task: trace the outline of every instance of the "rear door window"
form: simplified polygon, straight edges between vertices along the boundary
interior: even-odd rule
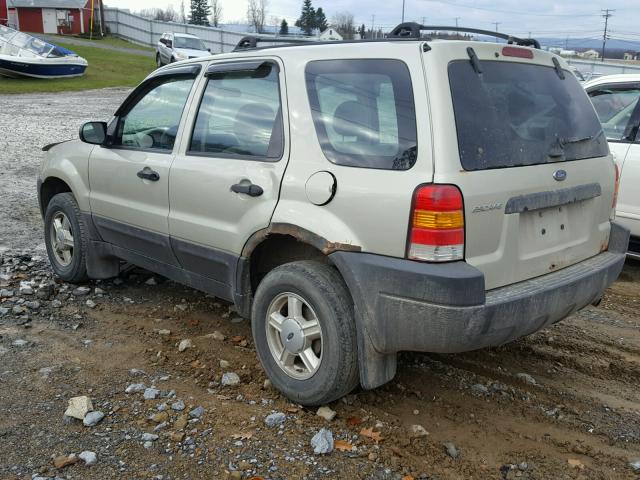
[[[198,113],[188,154],[205,156],[248,159],[268,161],[277,161],[282,157],[284,149],[284,134],[279,82],[279,69],[276,63],[264,62],[258,69],[250,71],[238,71],[222,72],[210,75]]]
[[[398,60],[382,60],[378,59],[350,60],[311,61],[306,67],[306,84],[316,132],[325,156],[334,164],[358,167],[382,169],[407,170],[414,165],[417,155],[417,141],[414,100],[409,70],[405,64]]]
[[[565,70],[565,79],[561,79],[553,67],[498,61],[481,61],[482,73],[478,75],[469,60],[451,61],[448,70],[456,124],[461,164],[465,170],[479,170],[522,166],[583,159],[608,155],[608,146],[598,118],[583,89],[573,75]]]

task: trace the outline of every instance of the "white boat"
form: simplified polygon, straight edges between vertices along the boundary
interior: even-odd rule
[[[0,25],[0,75],[16,78],[24,77],[43,78],[65,78],[83,76],[88,65],[87,61],[73,52],[62,47],[48,43],[41,39],[7,27]]]

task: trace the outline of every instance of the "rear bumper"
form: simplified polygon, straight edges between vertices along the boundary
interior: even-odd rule
[[[384,355],[404,350],[446,353],[461,352],[503,344],[534,332],[560,320],[599,299],[609,285],[615,281],[623,266],[630,232],[613,222],[608,251],[562,270],[516,284],[485,292],[483,274],[475,268],[463,262],[444,264],[425,264],[406,260],[352,252],[335,252],[331,257],[347,282],[355,302],[361,345],[366,353]]]

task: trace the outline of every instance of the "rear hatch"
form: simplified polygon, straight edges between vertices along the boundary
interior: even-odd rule
[[[607,247],[615,177],[615,170],[601,126],[589,99],[566,64],[549,53],[532,49],[476,42],[434,42],[432,50],[423,54],[433,118],[434,144],[434,182],[458,185],[463,195],[465,220],[465,260],[485,273],[486,289],[492,289],[549,273],[596,255]]]

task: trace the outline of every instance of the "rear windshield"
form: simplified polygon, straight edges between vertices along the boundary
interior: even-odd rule
[[[449,77],[453,101],[461,163],[465,170],[479,170],[531,165],[582,159],[608,155],[608,147],[601,125],[587,96],[575,77],[568,71],[564,70],[565,80],[561,79],[553,67],[497,61],[481,61],[482,73],[477,74],[469,60],[452,61],[449,66]]]

